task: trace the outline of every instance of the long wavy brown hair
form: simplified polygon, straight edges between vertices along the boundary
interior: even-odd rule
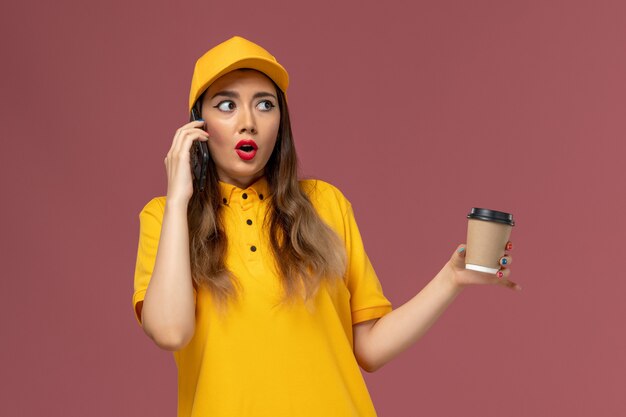
[[[264,170],[270,191],[268,210],[264,220],[263,230],[268,232],[275,263],[283,290],[283,295],[278,304],[290,304],[302,299],[306,302],[316,295],[321,283],[335,284],[343,277],[346,267],[346,253],[342,242],[335,232],[320,218],[307,195],[300,186],[298,178],[298,160],[292,134],[287,103],[283,93],[272,80],[276,90],[281,117],[276,144]],[[190,240],[191,272],[195,288],[203,286],[208,289],[220,313],[226,313],[229,300],[237,301],[242,287],[238,279],[225,265],[229,231],[224,229],[223,210],[216,168],[210,156],[207,185],[202,193],[195,189],[188,206],[188,224]],[[204,92],[193,106],[200,115]]]

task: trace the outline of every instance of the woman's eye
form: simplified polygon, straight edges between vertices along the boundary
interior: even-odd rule
[[[225,100],[217,104],[215,107],[222,111],[230,111],[234,109],[234,102],[233,102],[229,100]]]
[[[275,107],[273,103],[271,101],[267,100],[264,100],[260,102],[259,105],[260,110],[267,111],[271,110],[274,106]]]

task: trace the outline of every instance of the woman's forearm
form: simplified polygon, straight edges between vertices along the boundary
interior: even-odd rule
[[[195,307],[193,297],[193,288],[190,269],[188,224],[186,204],[178,204],[167,202],[164,213],[158,249],[152,276],[145,295],[142,310],[142,323],[144,330],[161,348],[169,350],[178,350],[186,345],[193,335],[195,328]]]
[[[379,319],[370,330],[367,338],[368,354],[367,354],[369,366],[372,372],[376,370],[405,350],[424,335],[461,291],[462,287],[455,284],[452,279],[452,270],[447,263],[442,269],[420,292],[407,302]]]

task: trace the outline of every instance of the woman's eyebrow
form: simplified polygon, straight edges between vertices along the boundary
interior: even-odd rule
[[[224,91],[220,91],[213,95],[210,99],[212,99],[216,97],[217,96],[224,96],[234,98],[239,98],[239,94],[235,91],[227,90],[222,90]],[[277,99],[276,96],[268,92],[264,92],[262,91],[263,92],[258,92],[254,94],[252,98],[254,99],[256,98],[269,96],[275,98],[273,99]]]

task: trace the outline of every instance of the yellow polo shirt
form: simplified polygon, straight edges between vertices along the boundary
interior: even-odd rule
[[[345,244],[348,257],[348,267],[342,284],[332,289],[324,284],[313,301],[306,304],[301,300],[296,306],[276,308],[280,287],[266,231],[261,228],[270,197],[267,180],[263,177],[246,189],[220,182],[225,218],[225,227],[229,237],[226,265],[239,279],[244,290],[239,304],[230,304],[226,320],[220,320],[207,290],[203,288],[193,292],[196,305],[196,327],[194,336],[187,346],[173,353],[178,371],[178,417],[350,417],[369,417],[377,415],[354,354],[352,326],[357,323],[380,317],[392,311],[391,302],[384,296],[381,285],[365,251],[350,202],[335,186],[320,180],[301,180],[300,184],[321,217],[339,236]],[[140,211],[140,233],[134,282],[133,307],[144,298],[156,257],[166,197],[155,197]],[[134,315],[141,326],[140,317]]]

